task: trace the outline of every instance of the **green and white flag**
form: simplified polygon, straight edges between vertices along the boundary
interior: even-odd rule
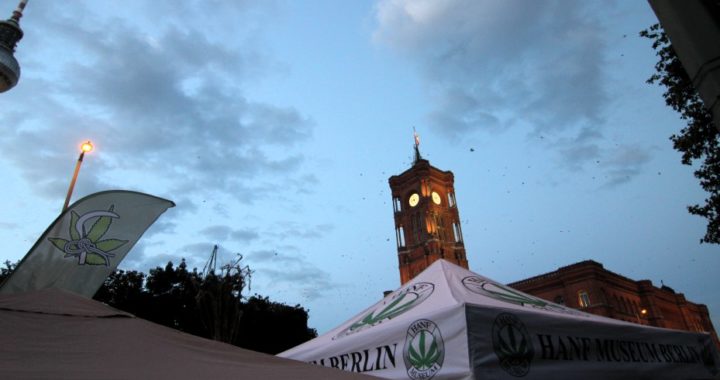
[[[26,255],[12,274],[0,288],[0,294],[8,294],[48,288],[57,288],[73,292],[88,297],[92,297],[108,276],[118,265],[147,229],[161,214],[174,205],[172,201],[137,192],[118,190],[113,190],[92,194],[77,201],[59,216],[42,235]]]

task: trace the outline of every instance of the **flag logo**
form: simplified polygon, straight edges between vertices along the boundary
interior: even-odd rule
[[[434,284],[426,282],[418,282],[409,287],[396,292],[384,303],[366,314],[332,339],[340,338],[360,331],[401,315],[426,300],[434,292]]]
[[[18,265],[10,277],[6,279],[0,288],[0,294],[14,294],[28,291],[55,288],[79,294],[88,298],[92,297],[108,276],[119,264],[147,230],[163,212],[175,205],[172,201],[137,192],[121,190],[110,190],[91,194],[77,201],[59,215],[42,234]]]
[[[466,289],[474,293],[490,297],[497,300],[522,306],[545,310],[558,313],[575,315],[580,316],[588,316],[587,314],[556,304],[541,299],[518,291],[510,287],[476,276],[469,276],[462,279],[462,283]]]
[[[530,335],[524,325],[515,315],[508,313],[501,313],[496,318],[493,324],[492,331],[492,339],[494,351],[499,361],[500,367],[513,377],[523,377],[529,373],[530,367],[534,354]]]
[[[107,211],[91,211],[80,215],[74,211],[71,211],[71,218],[69,232],[70,240],[59,237],[47,237],[53,246],[64,253],[64,258],[70,258],[77,259],[79,265],[99,265],[110,266],[110,259],[116,255],[111,252],[126,244],[129,240],[112,239],[114,238],[103,239],[112,224],[113,219],[120,219],[120,216],[114,212],[114,205],[111,205]],[[89,227],[90,222],[94,222]]]
[[[408,375],[412,380],[429,380],[437,374],[442,367],[444,360],[444,343],[438,326],[432,321],[424,319],[420,319],[412,323],[408,329],[403,353],[403,357]]]

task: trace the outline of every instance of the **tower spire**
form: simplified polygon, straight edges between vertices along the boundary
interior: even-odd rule
[[[420,141],[419,135],[417,133],[415,129],[415,127],[413,127],[414,143],[414,152],[415,154],[413,163],[417,163],[418,161],[422,159],[419,149]]]
[[[20,67],[13,54],[15,50],[17,43],[23,36],[23,32],[19,25],[19,21],[21,17],[28,0],[20,0],[19,4],[13,12],[11,17],[5,21],[0,21],[0,93],[9,90],[17,84],[20,74]]]
[[[454,176],[452,172],[440,170],[430,165],[429,161],[421,157],[419,149],[420,138],[413,127],[415,158],[413,165],[402,173],[388,178],[392,195],[398,258],[401,283],[405,284],[436,260],[443,259],[468,269],[467,259],[461,231],[461,223],[454,190]]]
[[[17,7],[13,12],[11,19],[18,23],[20,19],[22,16],[22,12],[24,9],[26,5],[28,0],[20,0],[20,1]]]

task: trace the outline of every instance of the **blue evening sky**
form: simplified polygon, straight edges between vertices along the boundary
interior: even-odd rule
[[[142,270],[185,258],[191,267],[202,267],[217,243],[224,263],[240,252],[254,273],[250,292],[310,308],[310,325],[324,333],[399,286],[389,179],[411,165],[414,126],[421,137],[421,152],[436,168],[453,171],[470,269],[501,282],[512,282],[590,258],[619,274],[669,285],[693,301],[707,304],[719,326],[720,248],[698,243],[705,230],[704,220],[687,214],[686,206],[705,199],[690,167],[682,165],[668,138],[684,124],[662,101],[662,89],[646,84],[656,60],[649,43],[637,33],[657,21],[645,1],[386,0],[366,1],[71,1],[30,0],[21,23],[26,34],[15,53],[23,69],[18,87],[0,96],[0,166],[5,178],[0,201],[0,260],[18,261],[60,211],[81,142],[88,138],[97,145],[82,167],[74,199],[101,190],[130,188],[176,201],[125,259],[120,268]],[[4,0],[0,9],[8,18],[15,4]]]

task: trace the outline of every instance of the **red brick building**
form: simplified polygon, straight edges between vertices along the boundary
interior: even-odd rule
[[[651,326],[698,332],[710,332],[720,349],[720,342],[714,329],[706,306],[688,301],[682,293],[677,293],[668,286],[656,287],[648,280],[635,281],[605,269],[602,264],[589,260],[560,268],[555,271],[516,282],[508,285],[514,288],[550,301],[598,315]],[[467,269],[468,263],[464,246],[458,208],[454,191],[454,177],[452,172],[440,170],[421,157],[416,136],[415,157],[412,167],[400,174],[389,177],[389,183],[392,193],[401,285],[405,284],[435,261],[442,258]]]
[[[682,293],[677,293],[671,288],[664,285],[659,288],[653,285],[650,280],[635,281],[605,269],[602,264],[591,260],[581,262],[560,268],[558,270],[509,284],[508,286],[550,301],[598,315],[645,325],[689,331],[711,333],[716,344],[720,347],[717,334],[711,321],[708,309],[705,305],[688,301]]]
[[[452,172],[438,169],[421,157],[416,140],[414,161],[412,167],[400,174],[389,177],[389,183],[392,193],[401,284],[406,283],[435,261],[442,258],[462,267],[468,268],[462,234],[460,219],[454,191],[454,177]]]

